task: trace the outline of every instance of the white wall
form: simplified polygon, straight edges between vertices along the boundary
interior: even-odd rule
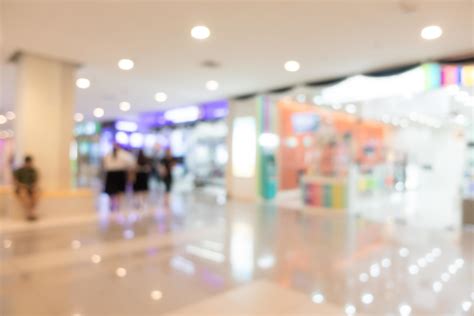
[[[233,152],[234,148],[233,129],[235,119],[246,117],[251,117],[255,119],[257,129],[257,98],[251,98],[240,101],[231,101],[229,105],[229,114],[227,120],[228,126],[229,128],[227,145],[228,143],[229,158],[226,173],[226,181],[228,194],[232,198],[243,200],[254,201],[258,199],[258,189],[257,178],[258,164],[256,152],[243,152],[237,154],[239,155],[254,155],[255,165],[254,174],[248,177],[242,177],[236,176],[233,172],[233,165],[240,162],[235,160],[236,156]]]

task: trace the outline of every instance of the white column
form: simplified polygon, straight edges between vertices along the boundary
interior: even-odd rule
[[[20,54],[15,58],[18,68],[16,112],[17,116],[15,129],[17,154],[17,159],[23,159],[24,155],[32,155],[40,174],[40,186],[44,191],[57,190],[66,190],[71,188],[72,182],[71,165],[69,157],[69,150],[73,135],[73,114],[75,94],[75,73],[76,65],[67,62],[29,54]]]

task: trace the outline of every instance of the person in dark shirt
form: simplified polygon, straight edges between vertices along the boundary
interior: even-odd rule
[[[160,164],[160,177],[164,183],[165,185],[165,203],[169,205],[169,195],[171,191],[173,182],[173,178],[172,174],[173,168],[175,164],[175,160],[173,156],[172,155],[171,150],[168,148],[165,153],[165,156],[161,159]]]
[[[14,171],[13,175],[15,188],[15,192],[25,210],[27,219],[28,220],[32,221],[37,219],[35,212],[36,207],[38,199],[38,184],[39,176],[37,171],[33,164],[33,158],[30,156],[26,156],[24,160],[24,165]]]
[[[151,163],[149,158],[145,156],[144,152],[141,148],[138,153],[138,156],[136,160],[135,169],[135,175],[133,187],[133,190],[135,194],[137,202],[137,208],[144,208],[146,205],[147,196],[149,189],[149,184],[148,184],[151,171]]]

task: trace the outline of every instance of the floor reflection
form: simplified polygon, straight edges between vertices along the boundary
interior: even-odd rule
[[[198,194],[176,194],[168,207],[158,199],[151,202],[146,210],[129,209],[111,214],[100,209],[95,221],[88,223],[6,233],[1,233],[2,247],[0,254],[2,260],[0,297],[1,315],[70,315],[146,315],[167,312],[260,279],[270,280],[286,288],[303,293],[315,304],[330,302],[340,307],[341,314],[408,315],[426,314],[431,315],[470,313],[474,299],[473,278],[473,231],[429,229],[400,224],[390,220],[373,222],[340,213],[313,213],[309,211],[284,209],[270,203],[258,205],[212,198]]]

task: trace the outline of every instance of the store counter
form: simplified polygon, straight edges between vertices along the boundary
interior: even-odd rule
[[[337,177],[315,176],[304,176],[302,179],[302,188],[304,203],[306,206],[328,210],[345,210],[347,207],[347,189],[348,177]]]

